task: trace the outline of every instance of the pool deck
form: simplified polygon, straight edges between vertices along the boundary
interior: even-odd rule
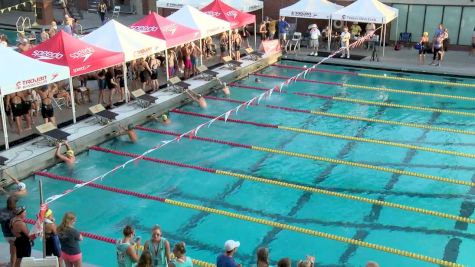
[[[70,144],[77,153],[87,150],[91,146],[99,144],[109,139],[108,134],[118,130],[119,126],[126,127],[130,122],[135,125],[143,123],[150,120],[150,115],[155,114],[159,115],[169,110],[182,105],[190,101],[185,93],[176,93],[168,91],[167,89],[150,94],[158,98],[155,103],[146,108],[141,108],[135,100],[110,110],[119,114],[116,120],[106,125],[100,125],[93,116],[77,123],[60,129],[70,134],[68,138]],[[20,179],[25,178],[31,175],[35,172],[46,168],[52,166],[58,162],[54,155],[56,148],[49,145],[43,137],[39,137],[32,140],[16,146],[8,150],[1,152],[0,155],[9,159],[1,169],[8,172],[11,175]],[[282,53],[276,53],[268,55],[257,61],[251,60],[247,57],[242,58],[242,66],[234,71],[222,66],[212,69],[218,73],[218,79],[222,82],[231,82],[237,80],[278,61]],[[190,85],[190,90],[200,94],[207,94],[214,90],[218,90],[222,87],[217,79],[206,81],[196,78],[192,78],[185,81]],[[11,180],[4,174],[0,181],[0,186],[11,183]]]

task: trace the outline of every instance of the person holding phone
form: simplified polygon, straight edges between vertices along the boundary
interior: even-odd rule
[[[123,230],[124,238],[117,240],[116,245],[117,262],[119,267],[131,267],[139,261],[139,256],[136,251],[136,247],[140,245],[140,237],[135,238],[135,242],[132,240],[135,234],[134,230],[131,225],[126,225]]]

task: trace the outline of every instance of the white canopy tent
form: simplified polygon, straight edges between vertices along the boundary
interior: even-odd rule
[[[3,96],[13,93],[37,87],[67,79],[70,77],[69,68],[67,67],[42,62],[23,55],[11,49],[0,46],[0,57],[5,64],[0,64],[0,73],[2,73],[2,78],[0,81],[0,104],[2,123],[4,134],[5,148],[9,150],[8,134],[6,120],[5,107],[3,101]],[[11,62],[15,64],[15,68],[12,68]]]
[[[126,101],[128,98],[127,71],[126,62],[141,58],[166,50],[166,42],[163,40],[145,35],[134,30],[114,20],[111,20],[102,26],[83,37],[82,40],[89,43],[108,50],[118,52],[123,52],[125,61],[123,65]]]
[[[315,19],[324,19],[329,21],[329,26],[331,23],[331,17],[333,13],[343,8],[343,6],[338,5],[331,2],[327,0],[302,0],[287,7],[280,9],[280,16],[300,18]],[[328,50],[330,50],[331,37],[331,33],[330,31],[328,41]]]
[[[167,17],[167,18],[190,28],[196,29],[200,31],[200,38],[203,38],[221,33],[230,30],[231,26],[229,22],[216,18],[210,15],[206,14],[195,8],[190,6],[185,6],[180,9],[174,13]]]
[[[223,2],[243,12],[252,12],[257,10],[261,10],[262,18],[263,21],[264,19],[264,5],[263,1],[257,0],[223,0]]]
[[[196,29],[200,31],[200,51],[202,48],[202,43],[201,39],[227,31],[231,31],[231,25],[229,22],[216,18],[201,11],[193,7],[187,5],[183,7],[174,13],[167,17],[167,18],[190,28]],[[200,59],[200,64],[202,64],[202,53]]]
[[[383,24],[383,29],[382,33],[383,37],[383,57],[384,55],[387,23],[391,22],[393,20],[398,18],[398,9],[394,8],[382,3],[377,0],[358,0],[344,8],[339,10],[332,14],[331,19],[333,20],[350,21],[372,23],[379,24]],[[398,26],[398,22],[396,25],[396,33]]]

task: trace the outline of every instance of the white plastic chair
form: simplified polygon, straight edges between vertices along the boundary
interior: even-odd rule
[[[117,18],[119,17],[121,8],[120,6],[114,6],[113,12],[112,14],[112,18],[115,18],[113,17]]]
[[[288,47],[290,51],[295,51],[300,50],[300,43],[302,39],[302,33],[300,32],[294,32],[292,36],[292,38],[288,43]]]

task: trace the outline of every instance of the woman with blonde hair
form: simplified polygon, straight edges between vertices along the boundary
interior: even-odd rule
[[[79,241],[82,241],[82,236],[79,231],[74,228],[74,225],[76,221],[76,217],[74,213],[70,212],[66,212],[60,224],[57,229],[61,245],[61,256],[65,263],[66,267],[82,267],[82,255],[79,244]]]
[[[428,32],[424,32],[421,38],[419,44],[418,42],[419,47],[418,52],[419,50],[419,58],[418,62],[420,65],[424,65],[425,61],[425,55],[430,46],[429,45],[429,34]]]
[[[152,260],[153,267],[167,267],[170,261],[170,245],[168,241],[162,235],[161,226],[155,225],[152,229],[152,234],[151,239],[145,242],[144,247],[144,252],[150,252]]]

